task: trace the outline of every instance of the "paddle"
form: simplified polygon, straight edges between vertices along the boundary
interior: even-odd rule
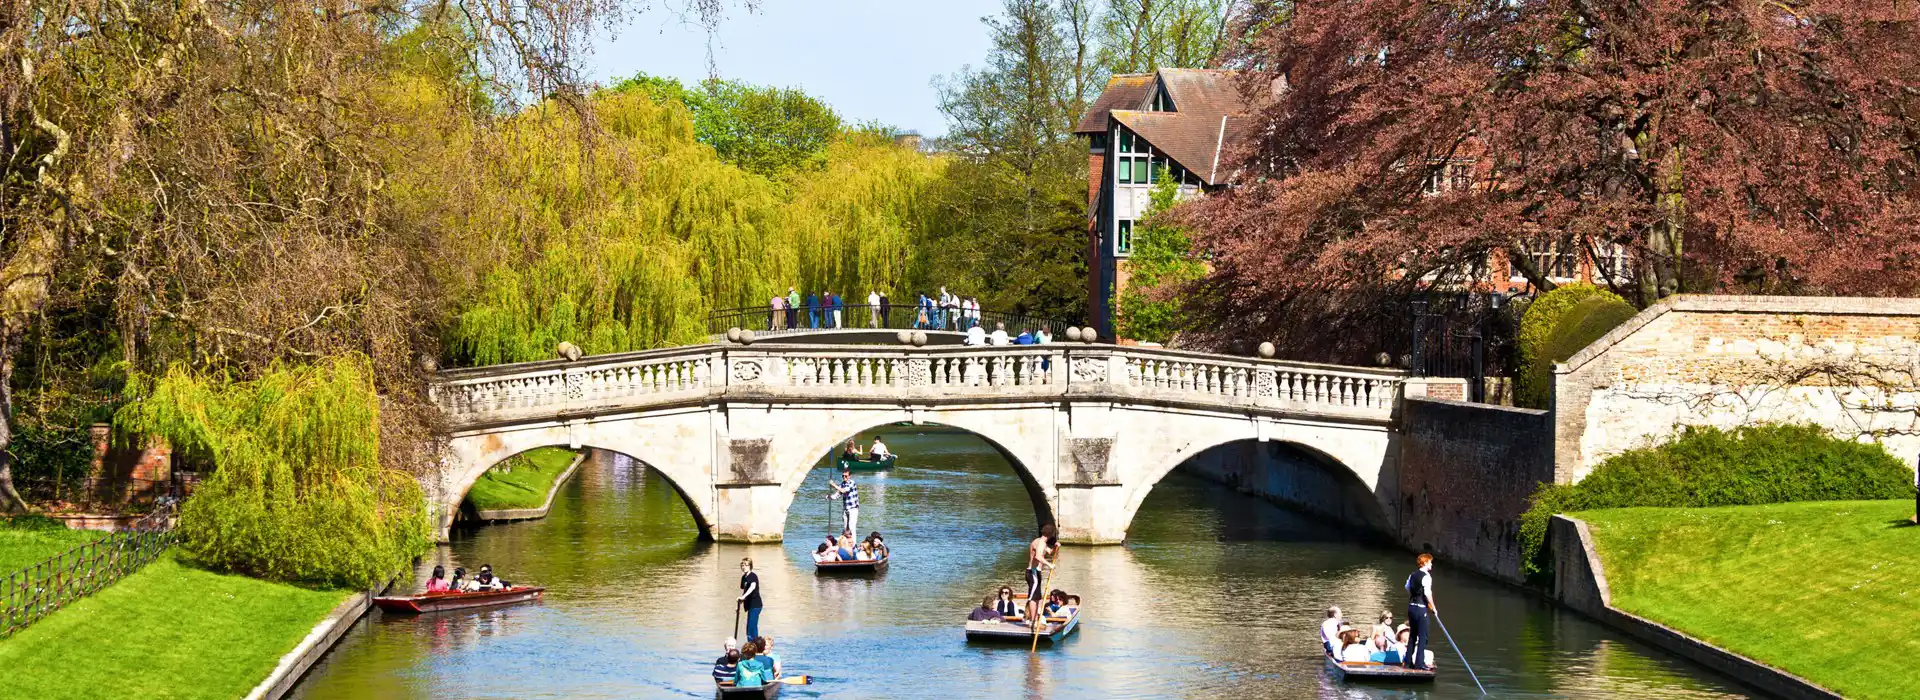
[[[775,682],[791,685],[808,685],[812,684],[812,680],[810,676],[806,675],[800,675],[796,676],[786,676],[776,679]]]
[[[1472,669],[1465,658],[1463,653],[1458,645],[1454,641],[1436,612],[1430,612],[1436,624],[1442,631],[1449,643],[1456,651],[1462,661],[1463,665],[1468,671],[1483,695],[1487,694],[1483,686]]]

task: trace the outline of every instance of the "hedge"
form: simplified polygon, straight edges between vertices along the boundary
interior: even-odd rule
[[[1528,385],[1541,388],[1538,408],[1546,408],[1551,396],[1553,364],[1563,362],[1636,314],[1638,310],[1609,293],[1589,296],[1561,314],[1560,320],[1533,355],[1538,361],[1522,366]]]
[[[1753,425],[1728,431],[1709,427],[1688,427],[1667,444],[1627,451],[1606,460],[1581,481],[1572,485],[1542,484],[1533,495],[1530,509],[1522,516],[1520,536],[1524,573],[1532,577],[1550,571],[1543,546],[1548,522],[1554,514],[1608,508],[1643,507],[1709,507],[1807,501],[1900,499],[1914,497],[1913,471],[1877,443],[1838,439],[1815,425]]]
[[[1518,368],[1515,391],[1516,403],[1522,407],[1546,408],[1550,393],[1551,362],[1544,359],[1548,341],[1564,314],[1586,299],[1597,296],[1625,303],[1618,295],[1591,284],[1578,283],[1562,285],[1538,297],[1528,305],[1521,319],[1517,340]],[[1539,377],[1547,377],[1547,383],[1542,383]],[[1544,372],[1537,368],[1544,364]]]

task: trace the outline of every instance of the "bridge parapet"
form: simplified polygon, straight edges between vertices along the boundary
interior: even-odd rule
[[[815,345],[697,346],[585,358],[576,362],[543,362],[444,372],[430,391],[455,430],[530,421],[552,420],[734,400],[754,402],[824,401],[907,403],[928,405],[983,404],[1065,399],[1175,405],[1181,407],[1385,423],[1391,420],[1398,403],[1403,375],[1400,371],[1242,358],[1150,348],[1050,344],[1046,345],[949,348]]]

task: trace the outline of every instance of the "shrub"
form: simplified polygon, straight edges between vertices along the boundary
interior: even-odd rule
[[[1642,507],[1706,507],[1831,500],[1880,500],[1913,497],[1912,471],[1878,444],[1839,439],[1814,425],[1755,425],[1731,430],[1688,427],[1667,444],[1627,451],[1606,460],[1581,481],[1572,485],[1544,484],[1533,495],[1530,509],[1522,516],[1520,536],[1524,573],[1531,576],[1549,571],[1543,551],[1547,526],[1553,514],[1607,508]]]
[[[1551,362],[1545,362],[1545,370],[1543,374],[1534,368],[1542,362],[1549,337],[1565,313],[1584,300],[1597,296],[1625,303],[1619,296],[1597,286],[1582,283],[1562,285],[1536,299],[1528,305],[1522,317],[1517,339],[1517,349],[1519,369],[1516,378],[1515,397],[1518,404],[1524,407],[1546,408],[1551,385],[1540,383],[1539,376],[1551,378]]]
[[[1533,357],[1535,361],[1522,366],[1527,385],[1541,388],[1536,408],[1546,408],[1551,395],[1553,365],[1565,361],[1637,313],[1635,308],[1611,294],[1589,296],[1562,313],[1558,323],[1535,350]]]
[[[116,415],[116,424],[126,434],[164,436],[181,452],[213,465],[182,508],[179,525],[183,549],[195,563],[263,578],[365,588],[389,578],[430,545],[422,488],[410,475],[381,467],[379,460],[378,404],[366,358],[355,356],[305,366],[277,367],[251,382],[174,370],[162,377],[134,377],[129,393],[133,400]]]

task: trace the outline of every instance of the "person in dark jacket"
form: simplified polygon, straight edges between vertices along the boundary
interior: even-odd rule
[[[879,303],[880,315],[882,322],[882,328],[891,328],[891,323],[890,317],[891,309],[888,297],[884,292],[879,294]]]
[[[810,323],[810,327],[816,329],[820,327],[820,309],[821,301],[817,293],[810,293],[806,298],[806,307],[808,312]]]

